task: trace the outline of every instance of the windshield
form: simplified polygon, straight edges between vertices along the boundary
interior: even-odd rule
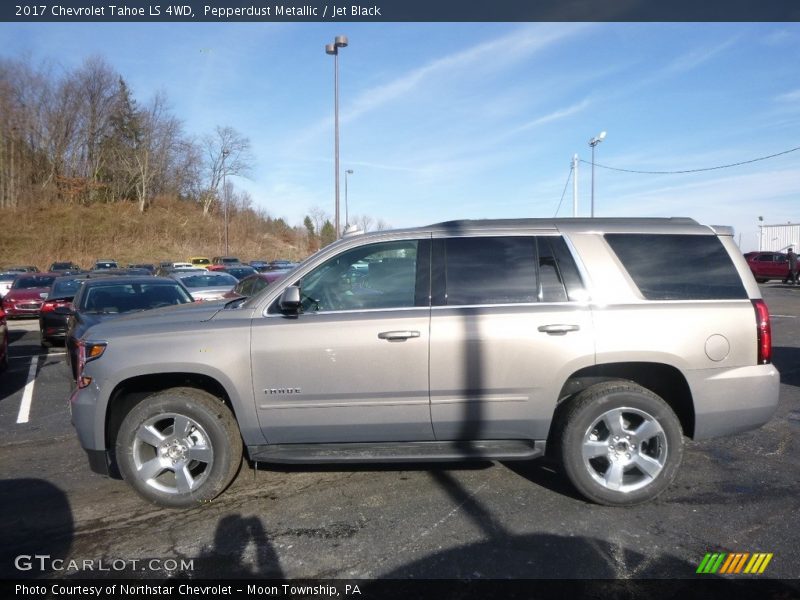
[[[44,288],[48,288],[52,285],[55,278],[54,276],[37,276],[35,277],[20,277],[15,280],[12,286],[12,289],[25,289]]]
[[[180,282],[185,286],[189,288],[229,287],[235,286],[239,281],[231,275],[224,273],[212,273],[204,274],[200,273],[195,275],[189,275],[179,278]]]
[[[67,279],[65,280],[56,280],[53,285],[52,291],[50,295],[51,298],[74,296],[84,281],[84,279]]]
[[[164,306],[188,303],[193,301],[190,295],[178,284],[164,284],[140,283],[105,283],[101,285],[94,285],[86,289],[80,301],[78,310],[93,313],[120,313],[138,310],[145,310]]]

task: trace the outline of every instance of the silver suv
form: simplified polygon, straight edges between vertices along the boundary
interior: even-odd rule
[[[606,505],[632,505],[653,499],[671,483],[681,462],[684,435],[697,440],[756,428],[770,419],[778,403],[779,374],[772,364],[769,314],[730,228],[702,226],[689,218],[453,221],[415,229],[348,236],[316,254],[252,298],[147,311],[96,325],[81,340],[77,388],[71,399],[72,419],[93,471],[120,475],[146,499],[167,507],[185,507],[213,499],[232,482],[245,452],[251,461],[281,463],[448,461],[468,459],[529,460],[549,451],[560,458],[567,477],[586,498]]]

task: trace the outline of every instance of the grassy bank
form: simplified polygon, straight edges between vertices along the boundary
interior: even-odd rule
[[[134,204],[124,202],[86,206],[59,204],[0,211],[0,268],[14,264],[32,264],[44,271],[52,262],[70,260],[85,268],[91,266],[97,258],[114,258],[122,264],[130,263],[186,260],[189,256],[215,256],[224,254],[224,221],[221,214],[203,215],[201,207],[192,203],[170,200],[158,200],[145,213],[140,213]],[[282,220],[273,220],[248,210],[231,215],[229,219],[229,253],[243,260],[284,258],[296,260],[309,255],[309,243],[303,231],[288,227]]]

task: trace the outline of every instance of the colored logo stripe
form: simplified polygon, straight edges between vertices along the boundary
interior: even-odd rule
[[[738,574],[742,573],[747,574],[762,574],[773,557],[773,553],[755,553],[751,555],[750,553],[707,553],[704,557],[697,569],[696,573],[701,574]]]

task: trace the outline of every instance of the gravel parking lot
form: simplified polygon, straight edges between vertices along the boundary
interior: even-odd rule
[[[4,578],[102,577],[127,576],[158,578],[176,574],[196,578],[222,577],[371,579],[382,578],[692,578],[707,552],[773,553],[763,578],[792,579],[800,578],[800,549],[796,542],[800,510],[800,449],[796,436],[800,430],[800,289],[773,283],[761,286],[773,316],[775,360],[782,378],[780,405],[776,415],[764,428],[737,436],[698,443],[690,442],[676,483],[654,503],[627,509],[595,506],[579,498],[553,464],[547,462],[349,467],[254,467],[245,464],[231,488],[213,503],[190,511],[163,510],[143,502],[124,483],[92,475],[69,422],[67,399],[70,387],[62,348],[40,349],[37,321],[11,320],[11,369],[0,377],[0,574]],[[108,571],[69,568],[69,560],[107,565]],[[50,558],[27,564],[16,557],[43,554]]]

